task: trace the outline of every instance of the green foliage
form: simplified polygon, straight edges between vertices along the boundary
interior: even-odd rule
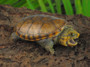
[[[8,4],[14,7],[26,7],[33,10],[39,10],[44,12],[48,12],[62,14],[70,15],[77,14],[82,14],[82,15],[90,17],[90,0],[0,0],[0,4],[5,4],[3,5]]]
[[[7,4],[12,5],[12,3],[14,3],[18,1],[19,0],[13,0],[15,1],[11,0],[0,0],[0,4]]]
[[[67,15],[73,15],[74,14],[73,11],[72,6],[70,0],[62,0],[62,1],[64,5],[65,11]]]
[[[83,14],[82,9],[81,0],[75,0],[74,4],[75,2],[76,14]]]
[[[83,0],[82,2],[83,12],[84,17],[85,16],[89,16],[90,18],[90,0]]]
[[[12,1],[11,6],[16,7],[21,7],[27,2],[25,0],[19,1],[17,0],[14,4]],[[18,2],[19,2],[19,3],[18,4]]]
[[[57,13],[60,14],[62,13],[61,6],[61,0],[55,0]]]
[[[38,0],[38,2],[41,8],[41,11],[46,12],[48,12],[44,3],[44,0]]]
[[[48,3],[52,13],[55,13],[55,11],[52,3],[51,0],[47,0]]]
[[[32,9],[33,11],[35,9],[30,0],[26,0],[27,4],[28,4],[28,8]]]

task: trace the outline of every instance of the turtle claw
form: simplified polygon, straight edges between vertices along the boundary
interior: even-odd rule
[[[51,49],[49,50],[52,55],[53,55],[55,51],[53,50],[55,49]]]
[[[45,47],[45,49],[51,53],[53,55],[55,51],[54,51],[53,47],[48,46],[50,47]]]
[[[53,55],[55,51],[54,50],[53,48],[54,42],[48,39],[44,39],[46,40],[41,40],[36,42],[40,44],[38,45],[41,45],[45,50],[49,52]]]

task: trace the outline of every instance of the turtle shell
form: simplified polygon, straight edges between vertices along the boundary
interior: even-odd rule
[[[36,41],[48,38],[51,38],[57,36],[63,28],[66,23],[66,21],[62,19],[52,16],[46,15],[33,15],[28,17],[27,17],[20,21],[16,26],[16,33],[20,38],[31,41]]]

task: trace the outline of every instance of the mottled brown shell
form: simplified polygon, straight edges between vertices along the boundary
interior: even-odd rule
[[[16,33],[19,37],[20,35],[20,38],[31,41],[35,41],[44,39],[53,37],[58,35],[66,23],[66,21],[62,19],[52,16],[46,15],[33,15],[25,18],[20,22],[16,25]]]

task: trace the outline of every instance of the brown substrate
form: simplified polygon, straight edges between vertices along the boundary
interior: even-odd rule
[[[43,13],[39,11],[34,11],[24,8],[15,8],[8,6],[2,6],[1,4],[0,9],[0,67],[90,67],[90,18],[80,15],[70,16],[61,15],[48,13]],[[40,46],[34,42],[25,41],[23,40],[19,40],[16,42],[10,40],[10,36],[13,31],[13,28],[18,21],[22,18],[30,15],[34,15],[32,14],[42,14],[51,15],[66,19],[68,22],[68,24],[70,24],[74,26],[77,31],[81,34],[79,39],[78,40],[79,44],[77,46],[70,48],[72,47],[66,47],[59,45],[55,45],[54,48],[56,52],[55,51],[55,55],[51,55]]]

